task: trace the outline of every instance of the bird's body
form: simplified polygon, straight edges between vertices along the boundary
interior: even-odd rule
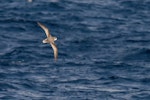
[[[57,41],[57,38],[52,36],[51,35],[48,28],[42,24],[38,22],[38,25],[45,31],[47,38],[42,41],[44,43],[49,43],[52,47],[54,52],[54,56],[55,60],[57,60],[58,54],[58,50],[54,42],[56,39]]]

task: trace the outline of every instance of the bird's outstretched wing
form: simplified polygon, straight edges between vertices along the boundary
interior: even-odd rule
[[[57,60],[58,54],[58,50],[55,44],[54,43],[50,43],[52,47],[54,52],[54,56],[55,60]]]
[[[49,30],[47,27],[39,22],[36,23],[45,31],[47,37],[51,37]]]

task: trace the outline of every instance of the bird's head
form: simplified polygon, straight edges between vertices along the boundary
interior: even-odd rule
[[[57,39],[57,37],[53,37],[54,39],[55,42]]]

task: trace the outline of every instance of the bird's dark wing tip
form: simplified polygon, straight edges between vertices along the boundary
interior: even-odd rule
[[[38,22],[36,23],[39,25],[42,23]]]

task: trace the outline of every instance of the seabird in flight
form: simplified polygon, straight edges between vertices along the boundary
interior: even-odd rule
[[[52,46],[54,53],[54,59],[57,60],[58,54],[58,50],[54,42],[55,41],[57,40],[57,37],[55,37],[51,36],[51,35],[48,28],[42,24],[38,22],[36,23],[43,29],[46,34],[47,38],[42,41],[44,43],[48,43]]]

